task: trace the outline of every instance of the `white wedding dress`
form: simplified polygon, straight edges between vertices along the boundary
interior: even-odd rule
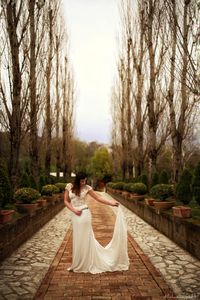
[[[129,261],[127,249],[127,230],[125,221],[123,215],[120,205],[117,209],[117,213],[114,230],[113,236],[111,240],[107,246],[103,247],[95,238],[92,226],[91,213],[87,206],[85,202],[85,198],[89,190],[93,188],[87,185],[82,190],[79,197],[72,192],[72,184],[67,184],[66,188],[69,192],[69,196],[72,205],[78,209],[83,209],[81,216],[77,216],[76,214],[72,214],[73,237],[72,252],[72,266],[67,270],[71,270],[74,272],[88,272],[94,274],[109,271],[121,271],[129,269]]]

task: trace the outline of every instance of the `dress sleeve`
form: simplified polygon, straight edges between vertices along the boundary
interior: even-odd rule
[[[68,183],[65,188],[65,190],[70,191],[72,187],[72,184],[70,183]]]
[[[90,185],[86,185],[86,189],[88,193],[90,190],[92,190],[92,187]]]

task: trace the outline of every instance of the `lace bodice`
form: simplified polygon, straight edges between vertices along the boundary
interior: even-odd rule
[[[69,197],[71,201],[72,206],[77,207],[81,206],[86,204],[85,201],[86,196],[88,192],[92,189],[92,187],[88,185],[85,185],[83,189],[81,189],[80,196],[77,196],[74,192],[73,194],[72,189],[73,185],[70,183],[67,184],[65,189],[68,190],[69,194]]]

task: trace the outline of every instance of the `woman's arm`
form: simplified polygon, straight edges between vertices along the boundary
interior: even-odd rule
[[[92,189],[88,191],[89,195],[93,197],[93,198],[99,202],[103,203],[104,204],[112,206],[119,206],[119,202],[113,199],[112,200],[108,200],[104,198],[103,198],[99,195]]]
[[[67,208],[77,215],[80,216],[82,212],[81,210],[78,210],[73,207],[69,201],[69,193],[66,189],[65,191],[64,194],[64,204],[65,204]]]

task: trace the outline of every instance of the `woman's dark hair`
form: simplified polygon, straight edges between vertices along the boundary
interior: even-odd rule
[[[80,180],[86,179],[87,177],[86,173],[82,172],[78,172],[76,175],[76,177],[75,177],[72,189],[72,192],[79,196],[80,196]]]

